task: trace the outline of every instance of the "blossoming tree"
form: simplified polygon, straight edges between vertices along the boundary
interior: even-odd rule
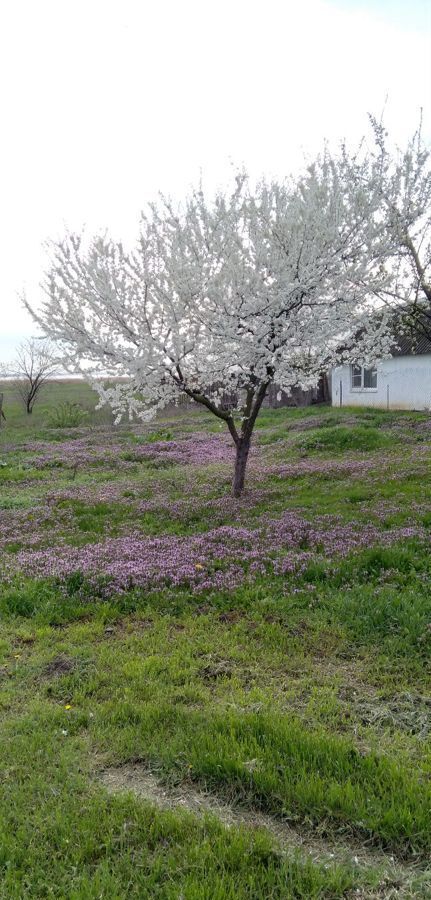
[[[388,350],[384,315],[376,322],[369,296],[385,287],[388,277],[381,264],[378,240],[373,254],[363,252],[380,227],[373,216],[372,198],[364,189],[359,169],[353,182],[348,166],[335,163],[325,152],[299,181],[261,183],[252,190],[245,174],[239,174],[231,191],[208,197],[200,186],[180,206],[163,197],[143,214],[138,242],[133,252],[103,236],[86,243],[82,237],[70,233],[53,247],[52,264],[46,278],[46,297],[36,317],[45,334],[62,345],[69,370],[82,373],[97,389],[101,403],[109,403],[119,419],[125,413],[147,419],[183,395],[202,405],[227,425],[236,451],[233,490],[235,497],[242,493],[253,428],[271,382],[288,392],[295,386],[310,387],[316,384],[322,371],[340,360],[371,360]],[[235,404],[226,402],[226,395],[237,397]]]
[[[367,195],[371,226],[364,230],[364,250],[372,260],[379,260],[381,274],[386,273],[380,284],[370,281],[369,290],[376,298],[376,310],[385,310],[387,321],[392,321],[392,329],[395,343],[397,335],[406,334],[410,337],[413,351],[419,337],[431,338],[431,150],[424,142],[421,116],[418,126],[403,148],[390,148],[385,124],[370,115],[373,143],[371,150],[364,150],[364,143],[357,154],[344,151],[335,162],[338,177],[352,190],[351,200],[354,204],[360,184]]]
[[[397,311],[397,323],[402,322],[414,334],[431,338],[431,152],[423,141],[422,120],[404,148],[393,152],[388,146],[388,135],[383,124],[371,118],[375,141],[375,153],[368,155],[368,161],[362,176],[367,184],[373,186],[375,214],[385,226],[380,233],[380,254],[384,243],[386,265],[390,266],[394,276],[384,288],[380,295],[391,308]],[[370,253],[375,253],[376,235],[369,231],[368,237],[371,241]]]

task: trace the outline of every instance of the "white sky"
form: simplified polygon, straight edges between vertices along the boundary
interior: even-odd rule
[[[424,109],[426,135],[431,138],[431,2],[425,0],[187,0],[4,0],[0,5],[0,246],[1,250],[0,361],[10,359],[18,342],[36,330],[17,297],[23,287],[35,303],[47,258],[41,244],[48,238],[60,236],[65,227],[97,229],[107,227],[115,236],[130,240],[136,232],[141,208],[160,189],[180,196],[202,172],[209,183],[222,183],[230,175],[230,162],[245,164],[252,174],[286,174],[298,167],[305,153],[316,153],[326,137],[333,143],[344,137],[354,143],[367,129],[367,111],[380,115],[387,97],[385,121],[394,140],[402,143],[417,124],[420,106]]]

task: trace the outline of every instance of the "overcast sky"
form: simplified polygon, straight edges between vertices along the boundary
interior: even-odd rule
[[[17,298],[24,287],[34,303],[40,295],[39,285],[46,263],[43,241],[60,236],[64,228],[97,230],[107,226],[114,236],[130,241],[136,232],[141,208],[159,189],[181,196],[202,172],[210,183],[223,183],[229,177],[230,163],[245,164],[252,174],[286,174],[297,168],[305,155],[317,152],[326,137],[332,144],[343,138],[354,144],[367,129],[367,111],[380,114],[386,102],[385,120],[394,140],[402,143],[413,130],[423,106],[426,136],[431,138],[431,2],[425,0],[216,0],[10,0],[0,5],[0,172],[1,232],[0,361],[9,359],[20,340],[36,331]]]

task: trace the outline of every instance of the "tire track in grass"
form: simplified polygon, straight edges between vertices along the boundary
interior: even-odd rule
[[[417,862],[402,863],[392,855],[351,839],[344,843],[303,834],[286,822],[256,810],[250,810],[226,803],[213,794],[193,788],[189,783],[171,787],[164,784],[150,771],[139,765],[129,764],[119,767],[104,768],[97,773],[97,779],[111,795],[129,793],[154,805],[159,809],[182,809],[199,817],[213,815],[227,828],[243,826],[248,829],[262,829],[273,838],[275,848],[284,855],[291,856],[298,853],[320,866],[341,865],[358,870],[358,881],[372,870],[378,873],[379,882],[376,888],[359,888],[349,896],[365,900],[375,898],[407,898],[431,896],[431,867],[426,869]]]

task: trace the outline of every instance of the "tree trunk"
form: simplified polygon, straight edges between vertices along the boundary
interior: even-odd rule
[[[251,441],[249,437],[245,438],[244,437],[239,440],[237,445],[233,484],[233,493],[234,497],[240,497],[244,487],[246,467],[250,448]]]
[[[28,415],[32,414],[32,405],[29,403],[27,403],[26,406]]]

